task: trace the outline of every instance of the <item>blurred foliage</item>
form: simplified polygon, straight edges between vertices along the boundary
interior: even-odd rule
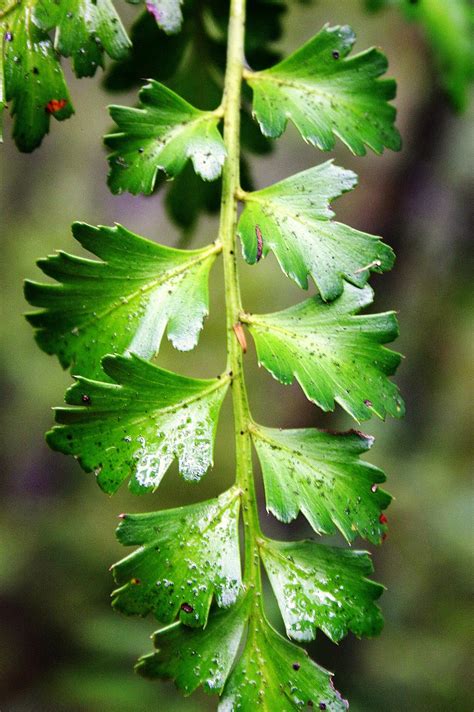
[[[287,17],[288,32],[281,50],[291,51],[326,22],[352,24],[358,35],[358,48],[382,43],[399,86],[397,103],[405,150],[400,154],[355,159],[336,148],[335,161],[360,175],[360,188],[339,200],[337,219],[382,237],[397,251],[398,260],[391,274],[373,278],[377,292],[376,311],[397,305],[402,335],[397,347],[407,355],[398,379],[408,404],[405,421],[368,426],[377,441],[368,459],[388,472],[388,489],[396,497],[389,511],[389,538],[375,556],[376,577],[389,588],[380,601],[387,623],[380,639],[355,641],[350,636],[336,648],[320,634],[310,650],[329,669],[337,667],[336,686],[351,699],[354,712],[377,712],[471,710],[469,642],[472,501],[469,476],[473,325],[469,210],[474,181],[468,149],[474,142],[472,106],[463,117],[453,116],[442,97],[432,89],[430,63],[416,25],[409,25],[393,10],[366,17],[359,4],[322,1],[306,7],[295,5]],[[106,185],[106,160],[98,141],[109,125],[105,106],[111,98],[95,84],[69,78],[78,113],[33,156],[20,155],[8,138],[0,157],[0,197],[2,253],[1,385],[3,398],[2,499],[0,559],[0,706],[3,712],[147,712],[165,707],[182,712],[212,710],[215,702],[200,692],[183,700],[172,685],[148,683],[132,674],[132,663],[144,650],[143,642],[155,629],[154,620],[121,618],[110,609],[109,596],[114,584],[106,569],[124,553],[112,533],[120,511],[136,512],[194,502],[217,495],[234,480],[229,467],[230,403],[223,407],[214,468],[197,486],[184,482],[173,469],[166,475],[158,493],[137,498],[124,491],[108,499],[72,461],[48,450],[42,436],[51,424],[50,404],[60,404],[70,376],[58,372],[57,362],[39,351],[22,314],[27,308],[22,295],[22,279],[40,277],[33,260],[58,248],[73,250],[69,225],[78,218],[93,224],[121,222],[129,229],[175,246],[179,235],[164,213],[163,194],[147,198],[109,195]],[[325,416],[307,403],[297,387],[286,389],[257,367],[252,346],[245,357],[254,416],[272,426],[348,428],[350,420],[341,413]],[[191,358],[164,345],[159,364],[200,378],[218,375],[224,359],[223,316],[216,307],[222,296],[222,276],[218,265],[211,283],[211,316],[202,334],[201,347]],[[299,289],[281,275],[275,259],[270,256],[256,267],[242,264],[242,282],[248,310],[271,311],[301,299]],[[252,159],[257,189],[314,165],[319,160],[290,128],[270,161],[265,155]],[[216,220],[206,217],[200,221],[192,245],[198,247],[216,236]],[[261,509],[265,532],[278,538],[284,527]],[[289,528],[294,539],[311,534],[301,517]],[[282,630],[275,603],[267,612]]]

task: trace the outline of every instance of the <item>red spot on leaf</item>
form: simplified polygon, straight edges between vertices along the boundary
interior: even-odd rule
[[[379,517],[379,522],[382,524],[387,524],[388,522],[388,520],[385,514],[383,512]]]
[[[67,99],[51,99],[47,104],[45,108],[46,113],[50,114],[54,114],[63,109],[67,105],[68,101]]]
[[[185,602],[181,604],[181,610],[186,613],[192,613],[194,610],[193,606],[192,606],[188,603]]]

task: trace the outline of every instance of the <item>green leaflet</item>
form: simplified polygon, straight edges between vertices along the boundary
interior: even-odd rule
[[[378,483],[385,481],[385,475],[380,469],[358,458],[372,446],[373,438],[353,431],[337,434],[320,431],[313,428],[286,430],[267,428],[252,424],[251,433],[263,472],[267,509],[282,522],[289,522],[295,519],[301,511],[316,533],[333,534],[337,527],[349,543],[359,535],[375,544],[380,543],[387,529],[381,514],[391,501],[390,495],[378,488]]]
[[[249,597],[244,595],[230,608],[211,612],[206,626],[203,630],[190,628],[180,622],[158,631],[154,636],[154,642],[157,652],[146,655],[140,658],[136,666],[137,672],[148,678],[172,679],[185,695],[189,695],[202,685],[206,692],[221,693],[234,661],[246,626],[249,606]]]
[[[42,349],[50,354],[56,354],[64,368],[71,368],[74,374],[92,378],[104,376],[100,363],[104,354],[131,352],[148,359],[157,353],[166,327],[170,341],[179,350],[190,350],[196,345],[204,318],[208,313],[208,275],[219,248],[215,244],[199,250],[185,251],[159,245],[134,234],[121,226],[97,228],[77,222],[73,227],[73,235],[83,247],[100,258],[100,262],[60,252],[38,262],[44,273],[57,280],[60,284],[39,284],[28,280],[25,284],[25,295],[30,304],[43,309],[26,317],[36,329],[36,339]]]
[[[334,214],[329,206],[329,202],[356,186],[357,176],[351,171],[344,170],[328,162],[298,174],[259,191],[244,194],[245,208],[241,215],[238,229],[243,245],[244,258],[252,265],[259,257],[256,230],[260,230],[262,238],[262,257],[270,250],[274,252],[283,271],[301,287],[307,290],[309,273],[313,278],[324,301],[332,300],[341,294],[345,279],[362,288],[373,270],[381,272],[390,269],[394,260],[393,251],[378,238],[331,220]]]
[[[188,696],[201,684],[207,692],[223,693],[218,710],[222,712],[237,710],[248,712],[258,709],[269,711],[289,712],[304,706],[330,710],[336,712],[347,709],[347,704],[332,686],[331,674],[311,661],[304,650],[287,641],[270,626],[260,608],[253,605],[248,593],[229,609],[211,612],[206,628],[202,631],[188,628],[180,622],[155,633],[154,643],[158,651],[140,658],[136,667],[140,674],[149,678],[173,679],[178,687]],[[231,672],[247,623],[248,629],[245,647],[235,667]]]
[[[55,46],[59,53],[66,57],[71,57],[75,75],[81,77],[94,75],[98,66],[104,66],[104,51],[112,58],[118,60],[126,56],[131,45],[126,32],[111,0],[37,0],[34,9],[34,20],[46,33],[56,27]]]
[[[16,4],[0,21],[0,31],[4,37],[4,63],[5,101],[12,101],[11,113],[14,118],[13,136],[18,148],[24,152],[30,152],[40,145],[44,136],[48,133],[51,116],[60,121],[69,118],[74,112],[60,63],[48,34],[35,23],[31,3]]]
[[[93,471],[101,488],[108,493],[114,493],[127,477],[131,477],[130,488],[136,492],[156,488],[173,460],[177,457],[180,472],[187,481],[198,481],[213,463],[213,446],[219,411],[229,383],[229,376],[209,380],[189,378],[162,369],[133,355],[129,356],[106,356],[101,363],[105,373],[115,383],[107,383],[77,377],[77,383],[66,392],[66,402],[75,408],[56,408],[57,425],[47,435],[48,444],[55,450],[75,456],[85,471]]]
[[[398,334],[397,322],[394,312],[356,316],[357,311],[373,302],[373,291],[367,286],[361,290],[346,283],[343,294],[331,303],[325,303],[317,296],[283,311],[261,315],[242,315],[241,320],[247,323],[255,340],[259,362],[282,384],[292,384],[294,375],[308,398],[326,411],[333,410],[337,401],[356,421],[368,419],[374,414],[382,418],[387,414],[397,417],[403,416],[404,408],[397,388],[387,377],[394,373],[401,359],[400,355],[380,345],[392,341]]]
[[[152,513],[132,515],[121,515],[122,520],[117,531],[118,540],[126,546],[139,545],[138,549],[113,567],[115,582],[122,587],[113,592],[113,606],[123,613],[145,615],[152,611],[159,621],[166,623],[174,621],[178,615],[183,623],[196,627],[206,624],[211,603],[214,595],[219,606],[228,607],[235,603],[241,587],[241,576],[238,531],[238,523],[240,499],[238,490],[232,489],[215,499],[189,506]]]
[[[154,18],[159,27],[167,34],[174,34],[180,31],[183,18],[181,8],[183,0],[145,0],[145,2],[146,9]],[[144,1],[144,0],[127,0],[133,4],[138,4]]]
[[[383,593],[383,586],[365,577],[374,571],[369,555],[362,551],[354,551],[321,545],[309,540],[289,543],[267,540],[261,549],[263,561],[284,620],[288,636],[301,642],[314,639],[318,627],[334,642],[338,642],[350,631],[359,636],[373,636],[379,634],[384,624],[380,610],[374,602]]]
[[[163,171],[169,177],[173,177],[182,171],[190,157],[195,171],[205,180],[215,180],[220,174],[226,153],[222,137],[217,128],[219,117],[215,112],[200,111],[169,89],[155,81],[151,80],[139,92],[140,108],[131,108],[116,106],[110,106],[110,114],[117,124],[118,132],[105,136],[105,144],[113,150],[109,157],[110,170],[109,185],[113,193],[128,191],[134,194],[152,192],[159,171]]]
[[[348,706],[346,702],[332,686],[331,674],[310,660],[306,651],[286,640],[271,627],[262,613],[258,610],[250,619],[247,639],[243,653],[227,683],[219,707],[219,712],[231,712],[238,709],[244,712],[254,712],[257,708],[269,712],[292,712],[296,709],[313,707],[338,712],[346,710]]]
[[[294,53],[270,69],[254,73],[248,73],[247,80],[254,92],[253,111],[265,136],[276,138],[282,134],[289,118],[293,122],[305,140],[323,150],[332,150],[337,135],[355,155],[364,155],[367,147],[380,154],[385,147],[395,150],[400,149],[400,136],[394,125],[396,110],[387,102],[395,97],[396,87],[394,80],[377,80],[387,70],[387,61],[384,55],[374,48],[346,59],[355,41],[355,35],[349,26],[325,26],[316,36]]]

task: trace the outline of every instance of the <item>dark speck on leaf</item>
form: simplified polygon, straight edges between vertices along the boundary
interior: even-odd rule
[[[81,400],[83,404],[89,405],[91,404],[91,400],[89,395],[85,394],[84,393],[81,397]]]
[[[194,609],[190,604],[185,602],[181,604],[181,610],[185,612],[186,613],[191,613],[195,610]]]
[[[322,703],[319,703],[319,709],[322,710],[326,710],[327,708],[326,704],[324,702],[320,702]]]
[[[13,40],[13,34],[10,32],[6,32],[4,36],[5,41],[10,42]]]
[[[132,578],[130,583],[134,585],[139,585],[141,583],[140,579],[136,578]]]
[[[332,57],[336,60],[338,60],[340,58],[340,54],[338,50],[333,50],[332,53]]]
[[[365,398],[364,403],[367,407],[372,407],[372,405],[373,405],[371,401],[367,399],[366,400]]]
[[[296,662],[292,664],[292,668],[296,671],[298,671],[300,669],[301,665],[298,663]]]

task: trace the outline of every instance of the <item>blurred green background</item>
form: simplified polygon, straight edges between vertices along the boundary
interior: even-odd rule
[[[317,661],[336,672],[335,682],[356,712],[472,710],[469,611],[472,576],[473,511],[468,471],[471,434],[469,419],[472,403],[473,311],[470,275],[474,128],[472,105],[464,115],[455,115],[433,82],[433,69],[422,33],[394,11],[367,16],[357,2],[319,2],[309,8],[294,4],[287,17],[283,51],[289,51],[314,34],[324,22],[350,22],[358,35],[357,49],[380,44],[390,59],[390,75],[398,79],[398,124],[405,142],[402,153],[354,158],[340,145],[334,155],[337,164],[356,170],[361,187],[335,204],[338,220],[382,236],[396,249],[398,260],[392,274],[374,278],[377,310],[398,309],[402,336],[395,347],[407,355],[397,377],[408,405],[404,422],[367,422],[363,428],[377,438],[369,459],[386,470],[395,500],[389,511],[390,533],[382,548],[374,552],[377,579],[389,587],[381,602],[387,623],[380,639],[359,641],[351,636],[335,647],[320,632],[310,651]],[[215,709],[216,700],[200,693],[184,700],[171,684],[149,683],[135,676],[131,666],[138,655],[152,649],[148,637],[157,626],[152,619],[124,619],[108,607],[112,580],[106,569],[125,554],[113,536],[118,512],[151,510],[207,498],[220,492],[233,481],[229,402],[220,420],[214,468],[198,486],[184,483],[172,469],[156,494],[133,498],[124,487],[113,499],[105,496],[75,462],[47,449],[42,436],[52,423],[51,405],[60,405],[69,380],[55,360],[39,351],[23,315],[22,279],[40,277],[33,261],[59,248],[78,253],[68,228],[74,220],[106,224],[116,221],[150,238],[175,246],[181,235],[164,214],[162,193],[150,198],[110,195],[106,186],[106,161],[100,138],[109,126],[107,103],[134,103],[134,93],[110,96],[99,81],[69,78],[77,113],[70,121],[52,126],[52,134],[34,155],[19,155],[8,136],[0,152],[3,314],[1,320],[2,458],[0,538],[0,707],[3,712],[146,712],[165,708],[186,712]],[[299,387],[284,388],[257,366],[252,346],[246,357],[251,403],[256,419],[275,426],[352,427],[342,412],[325,416],[305,400]],[[211,314],[196,352],[179,354],[166,345],[158,361],[161,365],[202,377],[220,372],[224,358],[221,269],[212,272]],[[257,267],[242,266],[243,297],[248,310],[270,311],[301,300],[302,292],[281,274],[272,255]],[[258,188],[325,160],[326,156],[305,145],[290,126],[271,156],[252,159]],[[261,498],[264,530],[282,538],[311,535],[303,519],[286,528],[267,515]],[[201,219],[192,244],[202,245],[216,237],[216,219]],[[271,594],[266,607],[275,625],[280,625]]]

